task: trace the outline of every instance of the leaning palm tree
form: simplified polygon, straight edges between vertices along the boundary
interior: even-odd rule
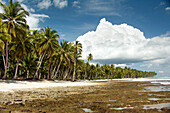
[[[59,35],[55,33],[57,33],[57,31],[55,30],[51,30],[51,29],[50,27],[46,27],[43,29],[41,29],[41,35],[39,39],[38,38],[39,43],[38,41],[40,47],[39,48],[39,55],[40,53],[39,61],[37,65],[37,69],[35,73],[34,78],[37,78],[38,76],[38,72],[42,63],[43,60],[46,54],[48,53],[48,56],[53,54],[55,52],[59,45],[58,42]]]
[[[55,56],[59,58],[59,62],[58,67],[56,64],[52,73],[52,79],[55,79],[56,77],[62,62],[63,62],[64,59],[69,66],[69,60],[70,62],[69,57],[70,52],[69,49],[69,43],[68,42],[63,40],[63,41],[60,42],[60,44],[59,51],[55,54],[57,55]],[[54,75],[54,72],[57,66],[57,70],[56,71]]]
[[[3,23],[7,26],[8,32],[7,30],[8,34],[10,34],[13,39],[12,39],[13,41],[16,37],[16,30],[20,31],[22,32],[26,30],[24,29],[29,27],[26,23],[26,16],[30,15],[29,14],[28,12],[23,9],[19,3],[20,2],[17,2],[13,3],[13,0],[10,0],[9,5],[10,6],[7,6],[4,4],[0,2],[0,6],[4,9],[4,13],[0,13],[0,18],[5,22]],[[8,45],[9,41],[7,39],[5,42],[6,55],[5,70],[7,70],[7,67],[9,63],[8,62]],[[7,71],[5,71],[3,78],[6,78],[6,75]]]
[[[4,66],[4,74],[3,78],[6,78],[7,66],[7,64],[5,58],[5,45],[6,41],[11,42],[11,36],[8,34],[6,25],[4,25],[0,17],[0,50],[2,55]]]

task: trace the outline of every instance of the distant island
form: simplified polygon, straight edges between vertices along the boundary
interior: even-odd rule
[[[26,18],[30,14],[23,8],[22,8],[19,2],[14,2],[11,0],[10,1],[8,6],[0,2],[0,4],[3,8],[4,12],[0,14],[0,63],[1,67],[0,70],[0,79],[40,79],[57,80],[55,79],[62,80],[71,80],[69,81],[82,80],[104,79],[125,78],[135,78],[152,77],[156,75],[156,72],[139,71],[141,70],[131,69],[130,67],[120,68],[122,67],[117,67],[113,64],[106,64],[102,65],[98,64],[95,65],[88,62],[85,63],[81,58],[82,48],[82,44],[78,41],[72,42],[68,42],[64,40],[59,40],[60,38],[56,30],[53,30],[49,27],[45,27],[39,30],[30,30],[27,24]],[[93,60],[93,53],[88,53],[90,54],[86,56],[88,61]]]

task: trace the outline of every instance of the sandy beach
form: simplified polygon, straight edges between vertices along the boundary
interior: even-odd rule
[[[122,80],[106,81],[108,80],[100,81],[81,81],[77,82],[59,81],[9,81],[11,80],[5,81],[0,80],[0,113],[38,113],[42,112],[45,113],[77,113],[89,112],[98,113],[114,113],[124,112],[129,113],[133,112],[148,113],[166,113],[170,112],[170,85],[168,85],[157,83],[153,83],[149,81],[144,81],[142,82],[137,80],[132,81]]]
[[[75,86],[81,86],[92,85],[96,85],[99,83],[94,83],[87,81],[72,82],[70,81],[57,81],[59,80],[51,81],[44,80],[40,81],[23,81],[7,80],[0,80],[0,92],[12,92],[20,90],[24,91],[24,90],[26,91],[31,90],[37,88],[41,88],[56,87],[60,87]]]

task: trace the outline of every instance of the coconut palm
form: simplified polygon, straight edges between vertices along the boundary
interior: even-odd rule
[[[59,36],[57,33],[56,35],[57,31],[55,30],[51,30],[51,28],[49,27],[44,27],[44,29],[41,29],[41,34],[39,40],[38,38],[39,43],[38,41],[39,45],[39,55],[40,53],[39,61],[37,65],[37,69],[35,73],[34,78],[37,78],[38,76],[38,72],[42,63],[43,60],[46,54],[48,53],[47,57],[48,56],[49,56],[53,54],[54,54],[54,53],[58,47],[59,46],[57,38],[58,40]]]
[[[11,42],[11,37],[8,33],[6,25],[5,26],[1,19],[0,17],[0,50],[2,55],[4,66],[4,74],[3,78],[6,78],[7,66],[7,60],[5,60],[5,43],[7,42]]]
[[[93,55],[90,53],[87,57],[88,62],[89,61],[93,60]]]
[[[54,75],[54,70],[52,74],[52,79],[54,79],[56,77],[60,67],[63,60],[65,60],[66,63],[67,61],[68,66],[70,61],[69,57],[70,53],[69,48],[69,43],[68,42],[63,40],[63,41],[60,42],[59,52],[58,50],[57,54],[56,52],[57,56],[55,56],[59,58],[59,63],[56,71]],[[56,65],[54,69],[55,71],[55,69],[57,65]],[[63,77],[65,78],[68,76]]]
[[[7,6],[4,4],[0,2],[0,6],[4,9],[4,13],[0,13],[0,18],[5,22],[3,23],[7,26],[7,30],[8,34],[10,34],[14,39],[12,39],[13,41],[16,37],[16,31],[18,31],[22,32],[26,30],[24,29],[29,27],[26,23],[26,19],[25,19],[29,14],[28,12],[23,9],[19,3],[20,2],[17,2],[13,3],[13,0],[10,0],[9,2],[9,6]],[[8,63],[8,46],[9,40],[6,40],[5,43],[6,54],[5,69],[4,77],[3,78],[7,77],[6,76]]]
[[[16,41],[11,43],[11,49],[10,47],[11,56],[13,56],[15,58],[16,62],[16,66],[14,78],[15,80],[17,77],[17,75],[19,63],[23,58],[24,56],[28,56],[26,55],[31,52],[31,49],[33,46],[31,42],[31,40],[28,36],[27,38],[27,34],[20,34],[18,32],[16,36],[20,38],[17,39],[23,39],[21,40],[16,40]]]
[[[4,10],[4,13],[0,13],[0,17],[3,21],[4,19],[4,24],[6,24],[8,28],[8,33],[12,34],[14,38],[15,36],[16,38],[16,34],[15,31],[19,29],[20,30],[24,30],[29,27],[26,23],[26,16],[29,16],[29,13],[21,7],[22,6],[18,3],[20,2],[17,2],[13,3],[13,0],[10,0],[9,2],[9,6],[5,6],[7,5],[3,4],[0,2],[0,7],[1,5]]]
[[[75,44],[74,44],[72,49],[74,53],[74,67],[73,74],[72,81],[75,81],[76,71],[77,60],[80,56],[81,57],[82,48],[82,44],[78,41],[76,41]]]
[[[112,76],[111,79],[115,78],[114,77],[115,67],[114,69],[114,64],[111,64],[110,68],[111,70],[110,71]]]
[[[98,64],[96,64],[96,69],[95,67],[96,71],[95,69],[96,77],[95,76],[96,80],[98,78],[100,65]]]

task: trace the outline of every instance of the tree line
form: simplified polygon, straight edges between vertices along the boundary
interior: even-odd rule
[[[111,79],[118,78],[128,78],[149,77],[156,76],[156,72],[147,72],[141,71],[127,67],[124,68],[116,67],[112,64],[110,65],[106,64],[102,66],[98,64],[95,65],[87,63],[80,59],[82,51],[82,44],[78,41],[72,42],[68,42],[64,40],[59,41],[60,37],[56,31],[49,27],[45,27],[39,30],[30,30],[27,24],[26,18],[30,14],[23,8],[22,8],[19,2],[13,2],[13,0],[10,0],[8,6],[0,2],[0,6],[4,9],[4,13],[0,13],[0,52],[1,50],[0,57],[0,78],[3,79],[50,79],[69,80],[74,81],[78,79],[102,79],[107,78]],[[93,55],[90,53],[87,58],[88,61],[93,59]]]

